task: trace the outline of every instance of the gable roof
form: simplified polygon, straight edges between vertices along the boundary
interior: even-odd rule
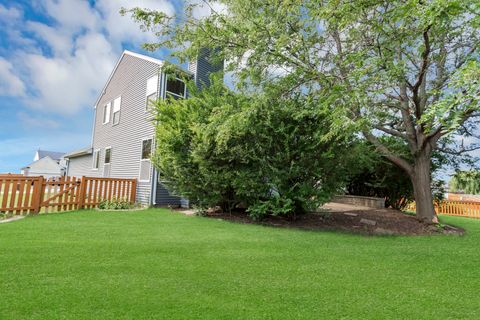
[[[58,164],[56,160],[52,159],[49,155],[44,157],[39,159],[40,160],[35,161],[30,164],[26,166],[21,168],[21,170],[30,169],[33,167],[38,169],[53,170],[59,170],[63,167]]]
[[[68,159],[82,156],[92,154],[92,147],[87,147],[79,149],[66,153],[63,157]]]
[[[144,55],[126,50],[124,50],[122,54],[116,63],[114,68],[109,77],[105,85],[101,91],[95,103],[94,108],[96,108],[101,98],[105,93],[106,89],[110,82],[124,56],[127,55],[131,56],[151,62],[157,64],[161,67],[164,63],[162,60],[160,60]]]
[[[54,160],[60,160],[63,156],[66,153],[62,152],[51,151],[43,150],[39,150],[41,149],[37,150],[38,155],[38,159],[41,159],[48,156],[49,157]]]

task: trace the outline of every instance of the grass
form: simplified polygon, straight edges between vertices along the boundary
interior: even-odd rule
[[[158,208],[136,212],[101,212],[89,211],[42,215],[0,225],[0,319],[340,319],[478,319],[480,315],[478,292],[480,285],[480,220],[443,216],[441,221],[467,228],[467,236],[395,237],[368,237],[330,232],[311,232],[238,224],[198,217],[189,217]]]

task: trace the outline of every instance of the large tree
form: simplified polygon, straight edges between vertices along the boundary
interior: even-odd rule
[[[402,169],[411,180],[417,205],[417,216],[428,223],[436,220],[431,191],[431,157],[434,150],[442,148],[451,153],[466,151],[468,147],[454,149],[452,134],[472,134],[473,121],[479,112],[480,69],[479,54],[480,32],[480,2],[476,0],[332,0],[328,1],[316,0],[204,0],[186,6],[178,16],[170,17],[160,12],[137,8],[131,9],[132,16],[147,30],[154,30],[158,37],[158,42],[145,45],[150,49],[166,46],[176,49],[176,55],[182,58],[192,57],[204,46],[217,48],[215,58],[227,60],[229,70],[235,72],[241,84],[252,86],[269,86],[271,92],[276,89],[277,94],[286,96],[300,92],[316,102],[319,108],[328,109],[335,120],[333,134],[353,125],[390,161]],[[391,150],[378,139],[383,135],[389,135],[405,141],[412,156],[405,158]],[[210,15],[199,15],[198,5],[210,10]]]

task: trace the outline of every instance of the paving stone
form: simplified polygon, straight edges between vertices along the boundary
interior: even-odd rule
[[[355,213],[345,212],[342,214],[349,216],[355,217],[359,215]]]
[[[382,235],[394,235],[395,233],[393,231],[378,227],[374,230],[375,234]]]
[[[378,223],[377,222],[373,220],[363,218],[360,220],[360,224],[361,223],[374,226]]]

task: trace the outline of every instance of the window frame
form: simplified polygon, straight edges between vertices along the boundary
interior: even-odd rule
[[[151,157],[153,153],[154,144],[154,140],[153,137],[149,137],[141,139],[140,152],[140,161],[138,179],[139,177],[139,182],[150,182],[151,180],[150,173],[148,180],[145,180],[141,179],[141,170],[142,162],[150,162],[150,166],[152,165],[151,161]],[[150,157],[144,159],[143,156],[143,146],[144,141],[148,141],[149,140],[151,141],[150,150]],[[151,171],[151,166],[150,169]]]
[[[111,101],[112,103],[112,125],[114,126],[119,124],[120,120],[121,110],[121,106],[122,100],[121,95]],[[115,111],[115,101],[119,99],[120,100],[119,104],[118,109],[119,110]],[[119,121],[115,122],[115,114],[118,113],[118,120]]]
[[[151,110],[150,105],[150,101],[152,101],[152,100],[148,98],[154,96],[154,100],[157,100],[158,98],[158,92],[154,92],[156,93],[151,93],[151,94],[146,96],[145,111],[148,112]]]
[[[108,102],[108,103],[104,105],[103,109],[103,113],[102,124],[104,125],[109,123],[110,122],[111,114],[111,101]]]
[[[158,73],[147,79],[146,84],[146,93],[145,98],[146,96],[145,105],[145,112],[149,112],[149,98],[153,95],[155,95],[155,100],[158,99],[159,93],[159,85],[161,77]],[[152,88],[154,87],[154,91],[153,89],[152,91],[149,85],[152,80],[153,83],[153,79],[155,84],[154,86],[152,84]]]
[[[164,88],[165,96],[164,98],[166,99],[168,95],[172,95],[178,98],[184,99],[186,98],[187,90],[187,86],[184,80],[180,78],[176,75],[169,74],[165,74],[165,81]],[[175,80],[181,81],[183,83],[184,87],[184,91],[183,96],[167,90],[168,83],[169,79],[169,77],[175,77]]]
[[[100,158],[101,149],[95,149],[93,150],[92,165],[92,170],[98,171],[99,170]]]
[[[104,165],[111,165],[112,157],[112,147],[110,146],[106,147],[105,148],[104,161]],[[109,162],[106,162],[107,158],[107,150],[110,151],[109,158]]]

